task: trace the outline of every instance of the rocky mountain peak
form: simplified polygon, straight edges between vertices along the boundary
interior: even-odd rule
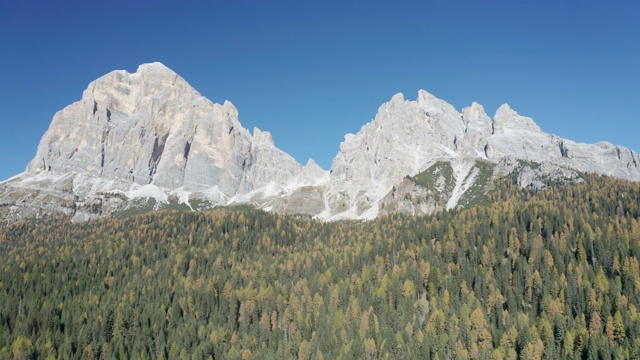
[[[392,96],[392,97],[389,103],[392,104],[401,104],[405,101],[403,93],[401,93],[399,92]]]
[[[253,138],[256,143],[271,145],[275,146],[274,143],[273,137],[270,132],[266,131],[262,131],[258,128],[254,126],[253,134]]]
[[[322,171],[324,171],[315,161],[314,159],[310,158],[309,158],[305,166],[306,168],[313,169],[318,169]]]
[[[333,160],[327,192],[327,201],[329,210],[320,216],[329,218],[338,217],[363,217],[368,218],[377,216],[377,203],[389,190],[395,184],[408,174],[416,174],[434,158],[458,156],[456,151],[463,151],[464,125],[460,115],[451,105],[437,98],[422,89],[415,101],[406,101],[401,93],[394,95],[390,101],[380,107],[373,121],[367,124],[355,135],[348,134],[340,147],[340,151]]]
[[[42,212],[63,211],[82,221],[110,213],[139,198],[152,198],[161,203],[174,199],[189,204],[192,199],[199,199],[213,206],[245,203],[262,209],[290,213],[302,213],[330,220],[346,218],[371,219],[380,213],[403,209],[415,214],[455,207],[482,193],[492,179],[516,173],[520,185],[541,188],[547,180],[579,179],[579,172],[592,172],[638,181],[640,177],[640,157],[633,151],[607,143],[581,144],[546,133],[530,118],[522,116],[505,104],[498,109],[492,120],[476,101],[459,112],[450,104],[421,89],[414,100],[406,100],[401,92],[380,106],[373,120],[362,127],[358,134],[346,134],[328,172],[310,159],[304,167],[290,155],[276,147],[271,133],[254,128],[252,134],[240,125],[237,108],[230,102],[216,104],[205,98],[173,71],[160,63],[141,64],[134,74],[121,70],[111,72],[90,83],[80,100],[56,113],[26,171],[0,184],[0,213],[7,218],[37,216]],[[427,201],[418,207],[415,201]]]
[[[510,121],[515,118],[519,116],[516,111],[511,108],[508,103],[503,103],[497,110],[494,116],[494,120],[497,127],[502,127]]]
[[[492,121],[489,117],[485,111],[483,106],[477,102],[473,102],[470,107],[466,107],[462,109],[462,116],[463,122],[467,125],[486,127],[487,126],[491,127]]]
[[[528,117],[521,116],[506,103],[499,107],[494,116],[494,132],[507,129],[527,131],[537,133],[541,133],[542,131],[538,125],[534,121],[534,120]]]
[[[307,163],[304,167],[304,171],[308,174],[312,175],[313,178],[319,179],[323,177],[329,173],[325,170],[312,159],[309,159]]]
[[[486,113],[483,106],[476,102],[473,102],[471,106],[463,108],[462,113],[462,119],[465,125],[464,138],[468,148],[467,155],[474,157],[483,153],[486,142],[493,131],[493,122]]]
[[[418,105],[422,105],[430,103],[431,101],[438,100],[434,95],[430,93],[425,90],[420,89],[418,92],[418,96],[416,102],[417,100]]]
[[[232,103],[214,104],[199,93],[173,71],[160,63],[141,64],[135,73],[119,70],[111,72],[90,83],[82,98],[57,113],[39,145],[36,155],[29,165],[25,177],[54,178],[66,173],[72,180],[70,192],[81,198],[95,198],[97,194],[116,192],[126,194],[169,193],[177,191],[204,192],[202,196],[217,204],[225,204],[231,197],[252,192],[267,184],[282,186],[298,176],[302,176],[302,166],[291,157],[275,147],[270,133],[256,129],[253,137],[238,121],[238,111]],[[166,195],[152,197],[166,200]]]
[[[168,67],[162,63],[160,62],[152,62],[150,63],[145,63],[138,66],[136,73],[140,73],[151,72],[158,74],[167,74],[176,75],[176,73]]]

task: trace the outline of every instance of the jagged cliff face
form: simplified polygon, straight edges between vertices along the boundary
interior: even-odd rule
[[[640,160],[636,152],[606,143],[581,144],[544,133],[532,119],[519,115],[506,104],[499,107],[492,121],[479,104],[475,103],[459,112],[449,104],[421,90],[416,101],[407,101],[398,93],[387,103],[381,106],[374,120],[364,126],[356,135],[348,134],[332,164],[331,177],[326,189],[328,210],[320,215],[324,218],[374,218],[385,203],[409,213],[424,213],[457,206],[460,199],[471,186],[479,173],[475,161],[481,160],[496,164],[493,177],[504,176],[515,171],[520,171],[521,185],[542,187],[541,179],[577,179],[578,172],[592,172],[636,181],[640,180]],[[408,183],[402,179],[407,175],[417,175],[442,160],[450,164],[452,187],[445,204],[437,205],[431,200],[431,205],[407,206],[414,194],[434,193]],[[522,162],[536,164],[535,169],[520,166]],[[402,201],[392,201],[401,194]],[[407,191],[394,190],[394,185]]]
[[[344,212],[346,217],[359,216],[371,210],[375,211],[373,204],[389,191],[392,186],[408,174],[415,174],[431,159],[446,156],[449,149],[446,145],[454,143],[457,134],[462,133],[463,129],[459,116],[453,107],[425,92],[420,92],[417,102],[406,102],[401,94],[395,95],[391,101],[381,106],[374,120],[363,127],[357,135],[348,134],[332,164],[330,181],[327,193],[327,200],[330,211],[329,216]],[[368,215],[375,216],[375,212]]]
[[[270,135],[257,130],[253,136],[239,124],[237,109],[229,101],[221,105],[212,103],[197,92],[183,79],[160,63],[141,65],[136,73],[130,74],[124,71],[115,71],[91,83],[80,101],[73,104],[56,114],[50,127],[41,140],[36,156],[27,168],[27,172],[49,171],[53,173],[81,172],[86,176],[120,180],[142,185],[150,184],[169,189],[183,188],[187,191],[207,190],[214,184],[221,193],[228,195],[246,192],[265,185],[267,181],[283,182],[303,169],[293,158],[276,148]],[[279,168],[270,167],[271,161],[279,161]]]
[[[381,213],[399,212],[422,214],[471,204],[485,193],[496,178],[515,174],[520,185],[541,189],[551,180],[579,181],[579,172],[593,172],[636,181],[640,180],[640,159],[636,152],[606,143],[580,144],[542,132],[532,119],[519,115],[506,104],[500,107],[492,120],[477,102],[459,112],[451,105],[424,91],[419,92],[417,100],[408,102],[400,93],[380,107],[375,118],[356,134],[347,134],[329,172],[323,170],[311,160],[305,167],[276,147],[270,134],[255,128],[252,134],[240,125],[236,108],[229,102],[215,104],[202,96],[183,79],[160,63],[142,64],[136,72],[114,71],[91,83],[80,100],[57,113],[25,172],[0,184],[0,215],[9,220],[37,216],[49,212],[66,212],[79,221],[106,215],[129,207],[139,199],[153,198],[156,203],[183,203],[190,207],[198,202],[213,206],[245,204],[272,211],[309,215],[328,220],[344,218],[371,219]]]
[[[39,145],[35,156],[23,174],[5,184],[5,194],[11,201],[38,193],[37,198],[46,192],[48,199],[34,207],[43,206],[52,210],[61,210],[74,214],[88,202],[91,209],[102,208],[106,200],[105,194],[119,194],[116,198],[125,200],[136,197],[151,197],[164,202],[172,194],[184,201],[191,195],[206,199],[212,205],[226,205],[230,200],[269,187],[271,191],[285,187],[289,183],[304,183],[310,173],[319,178],[325,173],[312,162],[306,168],[296,162],[294,158],[275,147],[271,134],[255,129],[252,135],[240,125],[236,108],[228,101],[222,105],[213,103],[198,93],[183,79],[160,63],[142,64],[134,74],[123,71],[114,71],[92,82],[83,94],[82,99],[57,113]],[[79,213],[80,219],[98,216],[117,208],[117,203],[94,214]],[[65,179],[64,186],[58,186],[61,176]],[[34,199],[25,199],[24,204],[30,204]]]

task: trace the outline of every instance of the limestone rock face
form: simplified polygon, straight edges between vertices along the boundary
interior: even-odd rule
[[[237,110],[229,101],[216,105],[201,95],[176,73],[159,63],[142,64],[136,72],[114,71],[90,83],[80,100],[56,113],[25,172],[0,183],[0,217],[11,221],[53,213],[65,213],[80,221],[104,216],[123,209],[138,201],[150,201],[152,206],[176,202],[193,208],[245,204],[270,211],[305,215],[327,220],[344,219],[372,219],[380,213],[399,212],[422,214],[476,203],[497,177],[516,175],[519,186],[540,189],[546,184],[579,181],[581,172],[597,173],[640,182],[640,157],[634,151],[607,143],[581,144],[546,133],[530,118],[522,116],[505,104],[500,107],[492,120],[480,104],[474,103],[461,111],[422,89],[414,101],[407,101],[402,94],[397,94],[379,108],[375,118],[356,134],[346,134],[328,173],[311,160],[304,166],[275,146],[271,133],[255,128],[251,134],[240,123]]]
[[[459,156],[455,151],[463,151],[463,140],[465,125],[460,114],[449,104],[424,91],[420,91],[417,101],[406,101],[402,94],[396,94],[390,101],[380,107],[374,120],[364,126],[357,135],[348,134],[340,147],[340,151],[333,160],[330,179],[326,194],[329,211],[321,215],[330,219],[342,213],[345,217],[355,217],[372,218],[377,215],[377,202],[397,183],[406,175],[416,174],[430,164],[434,159]]]
[[[245,193],[265,186],[271,183],[280,184],[284,184],[288,181],[297,176],[299,177],[303,176],[303,166],[296,162],[292,156],[275,147],[273,139],[270,133],[255,128],[251,142],[252,144],[248,159],[248,170],[241,185],[239,193]]]
[[[141,65],[136,73],[130,74],[124,71],[115,71],[91,83],[80,101],[73,104],[56,114],[50,127],[42,139],[36,155],[27,168],[28,172],[45,171],[55,173],[81,172],[87,176],[122,180],[141,185],[152,184],[161,188],[171,189],[182,188],[187,191],[205,190],[214,185],[227,196],[250,191],[271,181],[284,182],[301,171],[302,167],[292,157],[276,148],[269,133],[256,130],[253,136],[240,125],[236,108],[229,101],[221,105],[212,103],[197,92],[183,79],[160,63]],[[282,166],[272,166],[274,162]]]
[[[398,184],[384,197],[380,200],[380,214],[384,215],[398,212],[411,215],[421,215],[443,210],[445,209],[432,195],[429,190],[416,184],[415,182],[405,178]]]
[[[449,104],[422,90],[415,101],[406,101],[402,94],[398,94],[380,108],[374,120],[366,125],[356,134],[347,134],[333,162],[330,179],[325,192],[328,209],[318,216],[327,219],[354,218],[371,219],[381,211],[386,214],[393,209],[413,214],[422,213],[425,208],[436,210],[440,208],[424,200],[424,190],[402,179],[407,175],[412,176],[421,173],[437,162],[445,161],[451,164],[452,178],[455,182],[454,191],[449,194],[446,208],[455,207],[468,189],[475,188],[471,182],[478,173],[471,164],[476,159],[494,164],[494,177],[504,176],[519,170],[520,185],[538,188],[544,185],[540,179],[578,179],[578,172],[602,174],[640,182],[640,157],[634,151],[605,143],[581,144],[546,133],[530,118],[522,116],[505,104],[498,109],[492,121],[481,106],[475,103],[459,112]],[[517,168],[520,162],[536,164],[535,170]],[[407,199],[420,199],[421,205]]]
[[[467,141],[469,151],[468,154],[473,157],[483,154],[485,150],[486,140],[493,132],[493,123],[490,117],[486,113],[481,104],[475,102],[469,107],[464,108],[462,112],[462,118],[465,125],[465,137]]]
[[[191,194],[205,198],[215,205],[226,205],[229,200],[267,186],[283,186],[294,179],[324,176],[324,171],[318,168],[307,169],[295,161],[293,157],[276,148],[270,134],[255,128],[253,136],[239,124],[237,109],[228,101],[221,105],[213,103],[194,90],[187,82],[161,63],[142,64],[133,74],[121,70],[112,72],[92,82],[84,92],[81,100],[58,112],[42,138],[35,157],[28,165],[26,172],[8,182],[5,187],[47,191],[60,175],[67,175],[71,184],[65,194],[75,195],[63,202],[68,205],[84,199],[96,200],[106,194],[124,194],[124,200],[131,196],[152,197],[165,201],[172,192],[178,197]],[[76,213],[78,204],[66,207],[66,212]],[[31,181],[35,176],[43,180],[36,184]]]

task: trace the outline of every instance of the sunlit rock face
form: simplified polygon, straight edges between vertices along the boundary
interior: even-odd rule
[[[258,131],[253,136],[240,125],[236,108],[229,102],[214,104],[196,91],[183,79],[160,63],[142,64],[133,75],[124,71],[114,71],[91,83],[80,101],[69,106],[56,114],[49,129],[42,138],[35,157],[26,170],[33,173],[44,171],[56,173],[81,172],[87,176],[121,180],[142,185],[150,184],[169,189],[182,187],[186,190],[204,190],[214,185],[225,195],[234,195],[240,190],[246,192],[269,181],[280,183],[301,171],[302,166],[289,156],[275,148],[269,134]],[[265,170],[275,159],[279,164],[278,169],[270,172]]]
[[[81,100],[58,112],[39,144],[36,155],[25,172],[7,184],[24,189],[35,186],[38,190],[47,191],[62,173],[71,179],[68,192],[83,200],[111,193],[132,194],[141,196],[180,191],[206,198],[215,205],[225,205],[233,198],[240,199],[245,195],[265,187],[284,187],[289,183],[312,183],[326,174],[313,163],[310,170],[276,147],[270,134],[255,128],[252,136],[239,122],[237,109],[228,101],[221,105],[213,103],[200,94],[178,75],[160,63],[142,64],[136,72],[114,71],[92,82],[84,92]],[[42,179],[36,184],[29,179]]]
[[[347,134],[328,172],[311,160],[304,166],[275,146],[271,133],[255,128],[252,133],[241,126],[236,108],[229,101],[217,105],[204,97],[173,71],[160,63],[142,64],[136,72],[114,71],[90,83],[80,100],[58,112],[40,142],[35,156],[24,172],[0,184],[0,217],[10,221],[52,213],[64,212],[80,222],[126,209],[140,199],[152,199],[157,204],[179,203],[191,207],[203,203],[210,207],[244,204],[270,211],[311,216],[326,220],[375,218],[380,213],[400,212],[421,214],[467,205],[471,192],[477,195],[496,178],[516,173],[519,186],[541,189],[551,180],[579,181],[579,172],[592,172],[636,181],[640,180],[640,157],[631,150],[602,142],[594,145],[578,143],[543,132],[532,119],[521,116],[505,103],[491,119],[480,104],[474,103],[460,112],[446,102],[423,90],[411,102],[398,93],[379,108],[375,118],[356,134]],[[426,172],[433,183],[425,184],[410,178]]]
[[[367,124],[356,134],[347,134],[332,165],[331,176],[326,190],[327,210],[320,215],[326,219],[349,218],[374,218],[382,210],[380,205],[392,203],[397,209],[408,209],[407,213],[416,213],[416,206],[409,206],[407,199],[422,191],[402,181],[406,176],[419,174],[441,160],[451,164],[454,187],[446,208],[458,206],[458,201],[471,186],[475,160],[487,161],[494,164],[494,177],[504,176],[514,171],[522,171],[520,186],[541,186],[541,179],[576,179],[579,172],[602,174],[636,181],[640,180],[640,157],[631,150],[606,143],[581,144],[546,133],[530,118],[522,116],[505,104],[500,107],[492,119],[485,113],[483,106],[475,103],[459,112],[451,105],[422,90],[415,101],[407,101],[401,93],[380,107],[374,120]],[[389,196],[395,185],[403,189],[411,189],[401,201]],[[433,204],[423,205],[418,213],[427,213],[441,208]],[[535,169],[521,170],[523,164],[536,164]],[[389,205],[383,212],[389,212]]]

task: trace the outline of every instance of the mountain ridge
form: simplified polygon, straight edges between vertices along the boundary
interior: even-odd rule
[[[42,137],[35,156],[24,172],[0,183],[0,216],[10,220],[36,216],[49,212],[64,212],[81,221],[111,214],[129,206],[134,199],[153,199],[158,204],[177,202],[191,207],[194,199],[210,207],[245,204],[271,211],[309,215],[324,220],[348,218],[373,219],[389,204],[396,203],[391,192],[409,176],[417,176],[439,162],[447,162],[452,171],[449,179],[437,180],[452,183],[445,205],[414,207],[405,204],[399,208],[412,213],[427,213],[455,207],[468,189],[484,192],[474,183],[482,170],[478,160],[494,164],[491,180],[518,171],[519,186],[545,187],[545,181],[561,179],[579,181],[579,172],[592,172],[636,181],[640,181],[640,159],[634,151],[607,143],[583,144],[543,132],[533,119],[522,116],[503,103],[491,119],[476,101],[461,111],[421,89],[416,100],[408,102],[400,92],[380,106],[374,119],[363,126],[357,134],[346,134],[328,172],[310,159],[304,167],[290,155],[276,147],[271,134],[255,127],[252,134],[240,124],[238,111],[230,101],[216,105],[196,91],[183,78],[161,63],[141,64],[134,74],[117,69],[91,82],[79,100],[56,113],[48,130]],[[434,197],[436,188],[415,184],[411,191]],[[540,166],[521,166],[522,161]]]
[[[521,116],[505,104],[497,110],[493,120],[488,117],[481,105],[475,103],[459,112],[453,106],[421,89],[415,101],[405,101],[403,94],[396,94],[391,100],[380,107],[374,120],[364,125],[358,134],[346,136],[332,165],[332,181],[336,183],[329,195],[330,208],[337,208],[349,212],[351,216],[369,218],[377,216],[377,205],[393,186],[402,180],[405,175],[415,175],[425,170],[438,161],[449,161],[453,166],[456,184],[461,186],[476,159],[482,159],[497,164],[496,175],[508,175],[518,166],[517,160],[548,164],[543,173],[536,177],[575,178],[578,172],[593,172],[633,180],[640,180],[640,168],[638,164],[638,154],[631,150],[600,143],[595,145],[581,144],[543,132],[531,118]],[[532,185],[532,178],[522,183],[523,186]],[[328,217],[339,214],[331,213]]]

